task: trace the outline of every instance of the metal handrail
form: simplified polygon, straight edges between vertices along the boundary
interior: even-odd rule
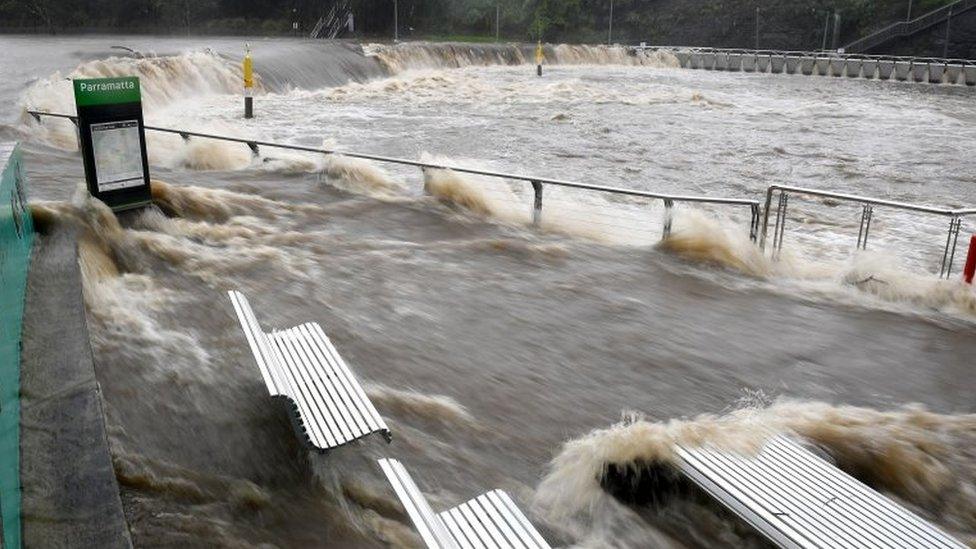
[[[727,205],[749,206],[751,213],[750,236],[754,241],[757,237],[760,213],[760,204],[758,200],[658,193],[640,190],[591,184],[543,177],[469,168],[458,166],[363,153],[277,143],[274,142],[145,125],[146,130],[180,135],[184,140],[195,137],[246,144],[256,156],[260,147],[265,147],[323,154],[330,154],[375,161],[418,167],[422,169],[443,170],[526,182],[532,185],[535,196],[533,204],[533,223],[538,224],[541,214],[543,185],[547,185],[660,200],[664,202],[666,213],[663,235],[666,239],[670,235],[671,223],[671,210],[675,202]],[[65,114],[30,110],[26,112],[39,122],[42,116],[67,119],[77,125],[77,116]]]
[[[856,203],[862,205],[862,213],[857,244],[857,249],[866,249],[873,213],[873,208],[877,206],[936,215],[950,218],[950,225],[940,268],[940,277],[948,278],[951,273],[959,233],[961,229],[961,218],[965,216],[976,215],[976,208],[968,208],[952,209],[869,197],[786,185],[770,185],[767,190],[763,218],[760,231],[759,247],[765,251],[771,213],[773,209],[773,197],[776,192],[781,193],[776,208],[773,231],[772,252],[775,257],[782,248],[789,194],[795,194],[828,198]]]
[[[976,0],[960,0],[932,10],[910,21],[899,21],[871,34],[861,38],[847,45],[845,49],[864,51],[882,44],[895,37],[908,36],[942,22],[976,7]]]
[[[836,51],[824,50],[809,51],[805,50],[784,50],[701,47],[677,46],[628,46],[633,50],[649,50],[653,51],[662,50],[674,52],[711,53],[744,54],[766,56],[792,56],[822,58],[856,59],[866,60],[922,62],[940,64],[950,64],[964,66],[976,65],[976,60],[970,59],[915,56],[898,56],[898,55],[854,53],[849,52],[841,53]]]

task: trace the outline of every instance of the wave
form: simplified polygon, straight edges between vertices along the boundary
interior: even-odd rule
[[[598,430],[564,444],[537,490],[535,504],[547,518],[578,537],[598,536],[609,545],[628,546],[627,539],[617,539],[614,531],[601,529],[601,525],[626,523],[663,532],[683,532],[700,545],[747,544],[748,533],[738,533],[726,516],[705,503],[694,501],[659,500],[649,508],[634,509],[613,497],[607,490],[609,475],[626,472],[629,478],[646,478],[639,486],[673,492],[678,478],[674,471],[676,445],[697,446],[705,443],[728,450],[748,454],[755,452],[769,436],[779,433],[794,433],[814,444],[842,469],[866,483],[899,498],[915,510],[972,543],[976,541],[976,457],[969,451],[976,443],[976,415],[950,415],[934,413],[916,405],[884,411],[852,406],[834,406],[826,403],[781,400],[768,406],[747,406],[723,416],[705,415],[692,419],[657,422],[636,416],[610,428]],[[673,505],[682,508],[681,513],[668,508]]]
[[[396,413],[397,417],[412,416],[441,423],[458,424],[470,426],[476,425],[477,422],[465,407],[452,398],[444,395],[430,395],[410,390],[393,388],[379,384],[370,384],[365,387],[368,395],[379,407],[387,409]]]
[[[155,110],[191,98],[196,99],[205,95],[239,93],[242,87],[242,69],[238,64],[209,51],[201,51],[169,56],[136,58],[132,57],[112,57],[82,63],[68,74],[56,73],[35,83],[25,93],[21,101],[24,106],[45,111],[67,113],[74,112],[74,98],[71,80],[78,78],[98,78],[135,76],[140,78],[143,104],[148,110]],[[258,90],[263,90],[259,76],[255,84]]]
[[[407,70],[453,68],[476,66],[535,64],[535,44],[473,44],[412,42],[400,44],[368,44],[363,47],[365,53],[376,58],[389,73],[398,74]],[[607,65],[612,64],[676,68],[680,66],[678,59],[671,53],[663,50],[639,52],[618,46],[592,45],[546,44],[543,48],[546,64],[574,65],[591,64]]]
[[[420,104],[467,103],[482,105],[515,103],[574,108],[581,105],[600,104],[616,104],[634,106],[648,106],[664,104],[687,104],[704,108],[719,108],[732,106],[728,103],[709,99],[700,91],[679,87],[634,88],[630,87],[607,87],[604,82],[563,74],[558,80],[517,78],[508,80],[504,75],[502,83],[494,76],[484,74],[492,69],[477,68],[473,69],[431,69],[415,70],[385,78],[361,83],[357,82],[305,94],[311,99],[338,103],[376,101],[408,102],[412,105]],[[570,116],[565,113],[557,113],[551,120],[555,122],[564,122]]]

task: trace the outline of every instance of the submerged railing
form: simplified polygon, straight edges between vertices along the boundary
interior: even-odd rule
[[[532,223],[537,226],[541,223],[543,204],[543,190],[546,185],[658,200],[664,202],[663,239],[671,235],[674,203],[691,203],[748,207],[750,211],[750,238],[755,241],[758,234],[760,215],[760,203],[756,200],[659,193],[534,176],[470,168],[430,162],[377,155],[278,143],[146,125],[146,130],[180,135],[185,141],[194,137],[246,144],[256,156],[262,147],[341,156],[416,167],[426,170],[443,170],[530,183],[533,190]],[[29,110],[27,112],[39,122],[42,116],[72,120],[77,126],[77,116]]]
[[[962,217],[976,214],[976,208],[958,209],[950,209],[916,204],[806,188],[778,185],[772,185],[767,190],[759,245],[761,249],[765,250],[774,194],[779,196],[775,210],[771,250],[774,257],[778,255],[783,245],[789,196],[793,194],[819,197],[858,204],[862,206],[859,230],[856,249],[866,250],[875,206],[935,215],[949,218],[949,227],[939,272],[940,277],[948,278],[951,272],[959,233],[961,229]]]
[[[532,224],[539,225],[541,221],[544,185],[603,192],[612,194],[662,200],[664,207],[663,231],[662,238],[667,239],[671,235],[674,204],[679,202],[750,207],[750,238],[765,252],[774,195],[778,193],[779,197],[775,210],[771,255],[776,259],[783,246],[789,195],[794,194],[820,197],[859,204],[862,206],[860,225],[856,248],[866,250],[875,206],[935,215],[949,218],[949,227],[939,273],[940,277],[950,277],[963,216],[976,215],[976,208],[951,209],[792,186],[774,185],[767,188],[764,207],[756,200],[659,193],[502,172],[376,155],[286,144],[151,126],[146,125],[144,129],[179,135],[186,141],[194,137],[246,144],[256,156],[260,147],[265,147],[324,154],[330,154],[417,167],[422,169],[444,170],[518,181],[529,183],[533,189]],[[39,121],[44,117],[68,119],[77,125],[77,118],[71,115],[28,110],[29,114]]]

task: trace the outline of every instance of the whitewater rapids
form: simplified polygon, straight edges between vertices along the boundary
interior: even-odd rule
[[[926,92],[916,87],[758,75],[680,71],[666,54],[637,58],[618,48],[548,47],[546,78],[534,77],[523,46],[339,45],[273,40],[255,47],[261,84],[255,121],[240,120],[238,40],[128,39],[124,41],[156,57],[113,57],[99,38],[62,38],[43,44],[5,38],[11,56],[44,68],[29,75],[24,61],[9,70],[22,77],[16,89],[0,88],[17,112],[3,112],[3,135],[25,139],[35,219],[44,232],[67,222],[79,228],[83,285],[113,458],[136,545],[420,546],[405,514],[374,465],[376,458],[394,455],[405,462],[438,510],[495,487],[509,491],[554,544],[600,547],[764,546],[762,541],[716,507],[691,497],[662,508],[623,502],[600,484],[609,466],[633,469],[669,462],[674,441],[703,440],[747,449],[768,433],[790,431],[806,437],[842,467],[969,542],[976,536],[971,367],[974,301],[970,288],[927,274],[945,236],[939,222],[877,213],[871,254],[850,255],[857,219],[840,205],[818,202],[792,204],[787,249],[779,262],[762,255],[747,237],[748,211],[678,207],[672,238],[661,243],[662,204],[546,188],[542,227],[531,227],[531,191],[515,182],[372,163],[340,155],[252,154],[246,146],[149,134],[155,208],[118,218],[83,190],[72,125],[51,120],[38,124],[22,111],[28,107],[64,112],[73,108],[66,76],[140,75],[148,123],[204,131],[678,193],[755,197],[776,177],[855,192],[957,205],[976,201],[961,148],[972,142],[976,112],[965,90]],[[265,327],[319,321],[358,374],[396,435],[393,447],[372,440],[320,458],[299,448],[286,417],[270,405],[223,292],[229,288],[248,293]],[[921,153],[941,167],[938,181],[914,160]],[[905,112],[927,121],[905,130]],[[914,132],[901,140],[893,128]]]

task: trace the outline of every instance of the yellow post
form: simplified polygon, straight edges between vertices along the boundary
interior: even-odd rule
[[[245,105],[245,119],[253,118],[253,88],[254,84],[253,71],[253,62],[248,44],[246,44],[246,53],[243,62],[244,95]]]
[[[541,38],[538,42],[537,47],[535,53],[535,58],[537,65],[537,75],[541,77],[542,75],[542,64],[544,60],[543,47],[542,49]]]

